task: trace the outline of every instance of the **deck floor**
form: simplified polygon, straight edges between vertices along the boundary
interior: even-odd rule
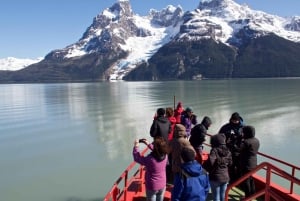
[[[145,185],[143,183],[141,186],[140,181],[133,181],[129,187],[128,188],[127,196],[127,200],[138,201],[146,201],[145,189]],[[234,188],[230,193],[229,197],[229,201],[239,201],[244,197],[244,193],[239,189],[238,188]],[[165,193],[165,197],[164,201],[170,201],[171,199],[171,195],[172,185],[167,185],[167,188]],[[212,195],[210,191],[206,200],[207,201],[212,201]],[[136,184],[137,185],[140,186],[137,188]],[[139,189],[138,192],[136,189]]]

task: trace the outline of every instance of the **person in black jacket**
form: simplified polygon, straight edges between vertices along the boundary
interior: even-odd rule
[[[225,193],[230,177],[229,179],[228,169],[232,164],[232,158],[230,150],[227,147],[225,141],[225,135],[221,133],[220,133],[211,137],[211,145],[212,147],[208,160],[204,162],[203,167],[209,172],[209,176],[211,188],[212,193],[214,201],[224,201],[225,197]]]
[[[257,165],[257,154],[260,146],[260,142],[259,141],[255,136],[255,128],[252,126],[250,126],[249,125],[244,127],[242,131],[244,140],[243,141],[240,148],[240,156],[239,158],[241,162],[241,168],[242,174],[245,174],[249,172],[254,169]],[[252,177],[250,177],[244,182],[243,189],[245,193],[246,198],[247,197],[254,194],[255,192],[255,185]]]
[[[211,126],[212,122],[210,118],[206,116],[205,116],[200,124],[198,124],[192,128],[191,132],[191,136],[189,140],[196,152],[196,160],[200,163],[202,163],[202,155],[203,145],[202,145],[205,140],[208,128]]]
[[[237,112],[234,112],[231,116],[228,123],[224,125],[220,128],[219,133],[221,133],[225,134],[226,138],[226,144],[230,151],[231,151],[232,155],[233,164],[232,165],[229,169],[230,180],[231,184],[233,182],[241,176],[239,160],[239,156],[240,152],[239,151],[242,140],[242,129],[244,124],[243,119]]]
[[[167,142],[168,140],[168,135],[171,131],[171,124],[167,117],[165,116],[165,112],[166,113],[164,108],[158,108],[156,113],[156,117],[154,119],[150,129],[150,136],[154,138],[159,136],[163,137]]]

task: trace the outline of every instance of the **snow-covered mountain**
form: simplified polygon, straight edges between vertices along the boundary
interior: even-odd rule
[[[44,58],[40,57],[35,59],[23,59],[11,57],[7,57],[7,58],[0,59],[0,70],[3,70],[14,71],[22,69],[32,64],[37,63],[43,59]]]
[[[111,7],[106,9],[94,18],[92,25],[88,28],[79,41],[61,50],[56,50],[49,54],[46,58],[69,58],[81,56],[97,52],[103,52],[120,49],[126,51],[129,55],[125,58],[120,60],[112,65],[109,69],[110,79],[121,79],[124,74],[134,68],[143,61],[147,61],[160,47],[167,43],[179,32],[180,24],[179,22],[183,14],[183,8],[170,5],[161,11],[151,9],[148,16],[140,16],[133,13],[129,0],[122,0],[115,4]]]
[[[109,79],[121,79],[126,73],[135,68],[138,64],[149,59],[161,47],[173,40],[191,40],[191,41],[211,38],[215,40],[231,46],[238,46],[242,45],[245,34],[253,38],[273,33],[288,40],[296,42],[300,42],[300,21],[299,17],[285,18],[260,11],[253,10],[246,5],[241,5],[232,0],[203,0],[195,10],[184,13],[181,7],[175,7],[171,5],[160,11],[151,9],[148,16],[141,16],[134,14],[130,6],[130,2],[126,0],[122,0],[111,7],[106,9],[101,13],[95,17],[93,23],[87,30],[79,41],[61,50],[54,51],[51,55],[57,58],[69,58],[81,56],[95,52],[108,51],[112,49],[120,48],[128,53],[126,57],[113,64],[108,71]],[[241,30],[245,33],[241,35]]]
[[[99,13],[78,41],[62,49],[54,50],[47,55],[39,64],[30,66],[25,70],[26,76],[18,75],[17,78],[36,80],[48,79],[53,80],[93,80],[120,79],[141,65],[147,66],[149,62],[158,51],[169,44],[180,42],[184,43],[213,40],[217,44],[224,45],[225,49],[235,55],[241,47],[246,47],[249,43],[265,36],[274,35],[278,38],[268,40],[284,39],[279,43],[282,47],[291,46],[291,42],[298,45],[292,48],[293,61],[290,65],[295,69],[299,61],[294,56],[300,42],[300,16],[286,18],[251,9],[246,5],[237,4],[234,0],[201,0],[196,10],[184,12],[180,6],[176,7],[170,5],[160,11],[151,9],[147,16],[142,16],[135,14],[131,7],[129,0],[118,0],[115,4]],[[241,62],[234,56],[228,64],[230,69],[246,61],[252,63],[244,57]],[[210,56],[208,61],[200,61],[199,58],[193,58],[191,65],[197,64],[196,68],[204,64],[209,66]],[[182,69],[188,64],[183,64],[184,54],[173,58],[179,61],[177,65]],[[32,78],[31,68],[34,72],[40,71],[40,78]],[[168,55],[178,54],[171,49]],[[225,75],[229,77],[234,75],[230,73]],[[276,47],[273,51],[277,51],[280,47]],[[163,62],[164,67],[170,65]],[[254,52],[256,47],[251,45]],[[287,70],[283,70],[287,72],[295,72]],[[171,61],[166,58],[166,62]],[[240,72],[236,76],[241,76]],[[263,58],[261,61],[266,62]]]
[[[184,22],[181,28],[181,32],[176,39],[181,40],[200,40],[206,38],[212,38],[223,43],[230,45],[239,45],[242,41],[239,35],[241,30],[248,30],[247,32],[252,34],[252,37],[258,37],[273,33],[288,40],[296,42],[300,42],[300,21],[299,17],[285,18],[260,11],[253,10],[246,5],[241,5],[232,0],[212,0],[208,1],[206,0],[201,2],[196,10],[190,12],[184,16]]]

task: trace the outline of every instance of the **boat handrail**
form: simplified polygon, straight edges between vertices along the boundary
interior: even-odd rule
[[[283,168],[285,169],[290,168],[291,170],[291,171],[290,175],[295,178],[296,178],[296,171],[300,172],[300,167],[299,167],[295,165],[284,161],[269,155],[265,154],[261,152],[258,152],[258,155],[264,158],[266,158],[272,161],[285,166],[287,168]],[[289,180],[290,184],[289,192],[291,195],[294,191],[294,184],[293,180]],[[280,177],[287,179],[288,178],[283,177],[275,171],[276,172],[272,172]],[[211,145],[207,143],[204,143],[206,146],[211,147]],[[211,134],[208,134],[206,135],[210,137],[214,135]]]
[[[235,182],[229,185],[228,186],[228,190],[235,186],[239,184],[247,178],[259,171],[264,170],[266,171],[266,177],[264,182],[266,183],[266,189],[262,191],[258,191],[257,193],[246,199],[246,200],[250,200],[255,198],[267,192],[270,194],[266,196],[277,198],[275,199],[279,200],[283,199],[277,199],[281,196],[270,190],[271,181],[271,174],[275,174],[290,181],[290,185],[289,194],[293,194],[294,190],[294,184],[300,185],[300,180],[295,177],[296,171],[300,171],[300,168],[294,165],[276,158],[260,152],[257,154],[271,160],[292,168],[291,173],[288,173],[275,166],[268,162],[263,162],[257,166],[254,170],[244,175]],[[106,195],[102,201],[117,201],[122,195],[126,201],[128,184],[130,183],[128,176],[136,165],[139,165],[138,170],[133,174],[136,175],[140,172],[139,178],[142,178],[142,170],[143,166],[133,161],[115,182],[110,190]],[[141,150],[141,155],[145,155],[149,150],[147,146],[142,152]],[[202,143],[210,148],[212,146],[207,143]],[[119,187],[122,181],[124,181],[123,187]],[[226,198],[228,198],[227,190],[226,192]],[[207,134],[207,136],[211,137],[211,134]]]
[[[261,162],[255,169],[244,175],[233,183],[229,184],[226,190],[225,196],[225,200],[229,200],[229,193],[232,188],[240,185],[243,181],[252,176],[259,171],[263,169],[266,170],[266,176],[265,187],[249,197],[245,198],[245,201],[252,200],[257,198],[265,194],[265,201],[269,201],[271,197],[275,198],[279,200],[283,200],[279,194],[274,191],[271,190],[271,174],[275,172],[282,177],[287,179],[291,181],[293,183],[295,183],[300,186],[300,180],[277,167],[268,162]]]
[[[106,195],[103,200],[104,201],[117,201],[120,195],[121,197],[122,193],[124,197],[124,200],[126,200],[126,196],[127,192],[128,184],[129,183],[128,178],[129,173],[131,172],[136,165],[139,165],[139,167],[135,174],[140,173],[142,173],[141,169],[144,167],[134,161],[126,168],[126,169],[121,175],[115,182],[110,190]],[[149,149],[148,145],[146,148],[141,151],[141,155],[145,155],[149,150]],[[124,180],[124,188],[119,188],[120,183]],[[142,177],[142,174],[140,174],[140,177]],[[121,189],[123,190],[121,191],[120,189]]]

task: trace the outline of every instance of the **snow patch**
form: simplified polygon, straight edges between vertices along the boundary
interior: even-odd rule
[[[43,58],[44,57],[40,57],[35,59],[23,59],[11,57],[7,57],[7,58],[0,59],[0,70],[4,70],[15,71],[22,69],[32,64],[40,62]]]

